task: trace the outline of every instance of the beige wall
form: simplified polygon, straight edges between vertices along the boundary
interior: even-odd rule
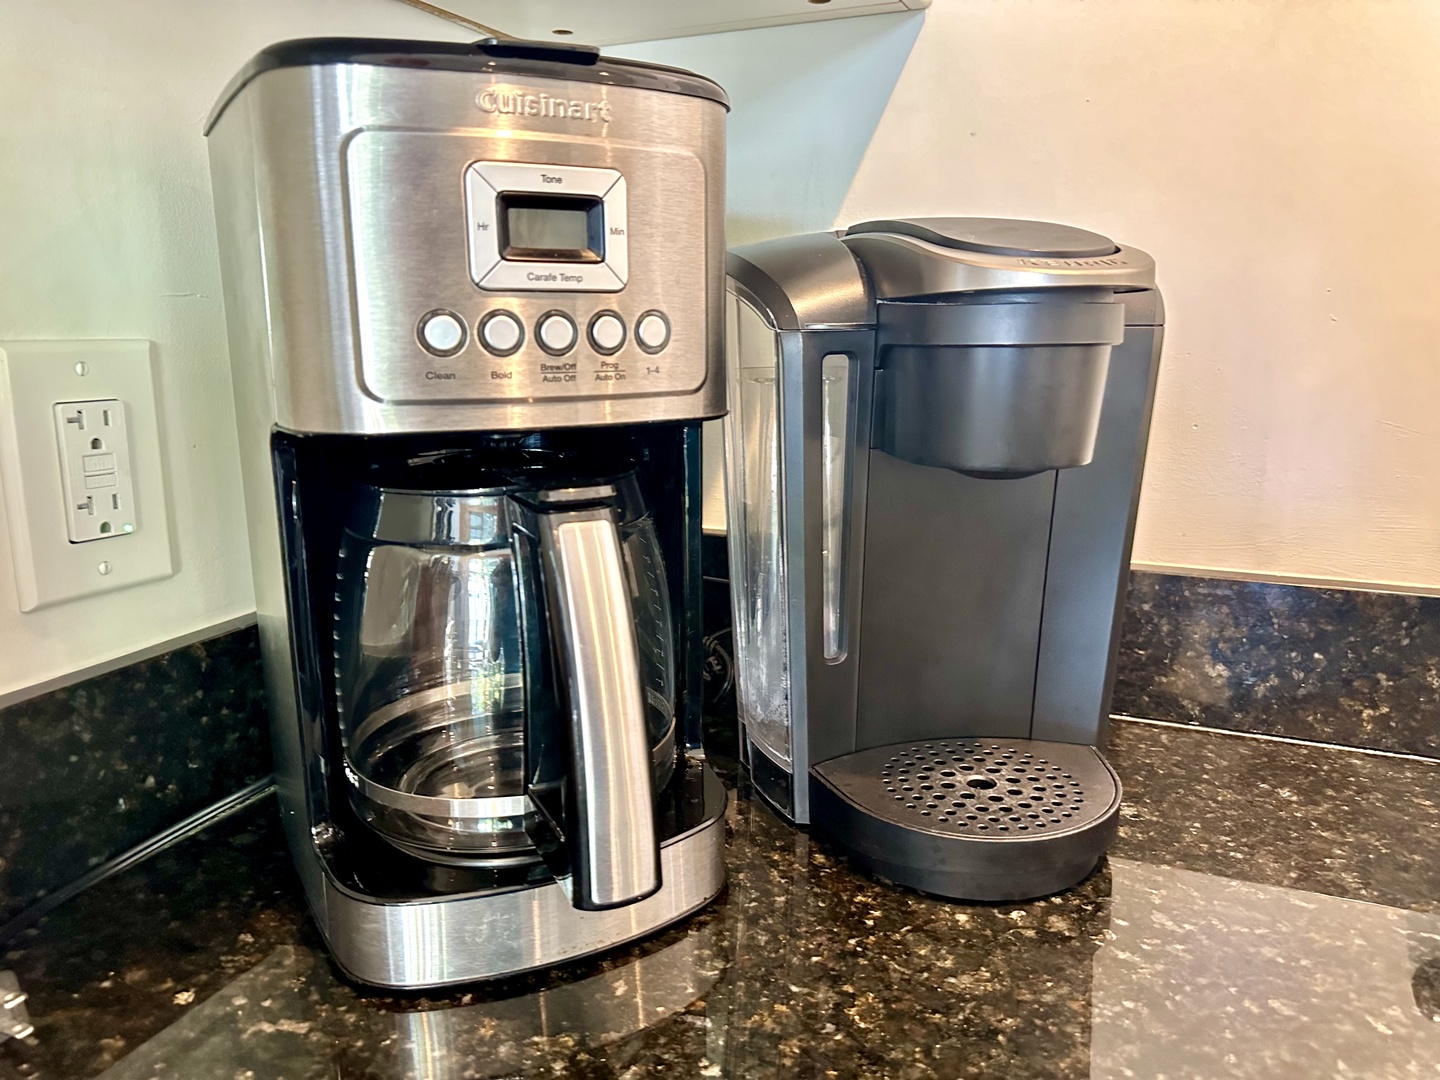
[[[205,114],[227,80],[255,50],[277,39],[325,33],[466,36],[457,28],[391,0],[252,0],[231,4],[162,0],[107,5],[87,0],[0,0],[0,339],[114,337],[148,338],[157,343],[164,450],[180,572],[171,579],[22,615],[17,607],[7,531],[0,528],[0,696],[253,611],[205,143],[200,131]]]
[[[921,17],[883,18],[647,45],[645,55],[684,62],[713,74],[738,93],[731,129],[732,237],[746,239],[902,214],[971,214],[1048,218],[1093,228],[1154,253],[1170,310],[1166,346],[1135,548],[1137,565],[1292,579],[1348,581],[1440,592],[1440,171],[1440,4],[1389,0],[934,0],[896,82],[892,70]],[[763,102],[749,90],[755,80],[767,87]],[[724,521],[712,498],[708,521]],[[832,202],[837,176],[848,192]]]
[[[838,216],[844,222],[882,214],[962,212],[1052,218],[1094,228],[1154,253],[1169,307],[1169,325],[1134,554],[1137,563],[1160,567],[1213,568],[1267,577],[1338,579],[1440,590],[1440,124],[1440,4],[1386,0],[1106,1],[1102,3],[937,0]]]

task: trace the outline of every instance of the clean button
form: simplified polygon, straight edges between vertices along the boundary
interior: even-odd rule
[[[663,314],[652,310],[641,317],[636,326],[636,336],[643,350],[653,353],[661,351],[668,343],[670,335],[670,326]]]
[[[429,314],[422,319],[419,330],[421,341],[424,347],[434,355],[447,356],[457,351],[465,340],[465,326],[458,316],[447,311],[437,311]]]
[[[498,356],[507,356],[513,354],[523,341],[524,329],[519,319],[509,312],[500,311],[491,313],[482,319],[479,329],[480,338],[487,350]]]
[[[589,326],[589,335],[591,343],[598,352],[609,356],[619,350],[626,338],[626,330],[624,322],[617,314],[610,312],[602,312],[593,318]]]
[[[575,344],[578,334],[574,323],[565,313],[553,312],[543,315],[538,325],[538,335],[543,348],[551,354],[558,355],[568,352]]]

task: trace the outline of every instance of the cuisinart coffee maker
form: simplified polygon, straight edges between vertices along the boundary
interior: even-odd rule
[[[792,820],[827,830],[862,864],[894,881],[942,895],[979,900],[1025,899],[1070,887],[1092,871],[1116,833],[1121,784],[1097,750],[1107,716],[1161,336],[1161,306],[1150,256],[1081,229],[1021,220],[924,218],[866,222],[843,232],[794,236],[735,249],[730,255],[727,324],[732,413],[726,423],[730,550],[743,754],[757,789]]]
[[[208,125],[250,538],[282,814],[312,910],[339,965],[360,982],[419,988],[501,976],[586,954],[650,932],[702,906],[723,887],[723,789],[704,761],[700,740],[699,423],[724,413],[722,353],[724,92],[684,71],[601,57],[592,49],[509,41],[469,45],[352,39],[287,42],[261,52],[226,89]]]

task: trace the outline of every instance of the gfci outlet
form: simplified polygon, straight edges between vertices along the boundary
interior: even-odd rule
[[[134,533],[134,497],[123,401],[114,398],[96,401],[60,403],[53,407],[66,505],[67,531],[71,542],[79,543]]]
[[[20,605],[25,611],[174,574],[150,342],[133,340],[0,342],[0,471]]]

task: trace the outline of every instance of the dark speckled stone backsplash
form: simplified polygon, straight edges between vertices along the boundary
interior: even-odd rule
[[[40,896],[271,771],[256,630],[252,627],[176,650],[0,710],[0,923]]]
[[[1440,757],[1440,598],[1166,575],[1133,572],[1111,710],[1125,715]]]
[[[1112,710],[1133,716],[1440,757],[1440,599],[1139,573],[1132,574]],[[0,922],[56,887],[268,772],[270,763],[256,631],[253,626],[0,710]],[[712,705],[726,712],[730,691],[724,545],[709,538],[705,552]]]

